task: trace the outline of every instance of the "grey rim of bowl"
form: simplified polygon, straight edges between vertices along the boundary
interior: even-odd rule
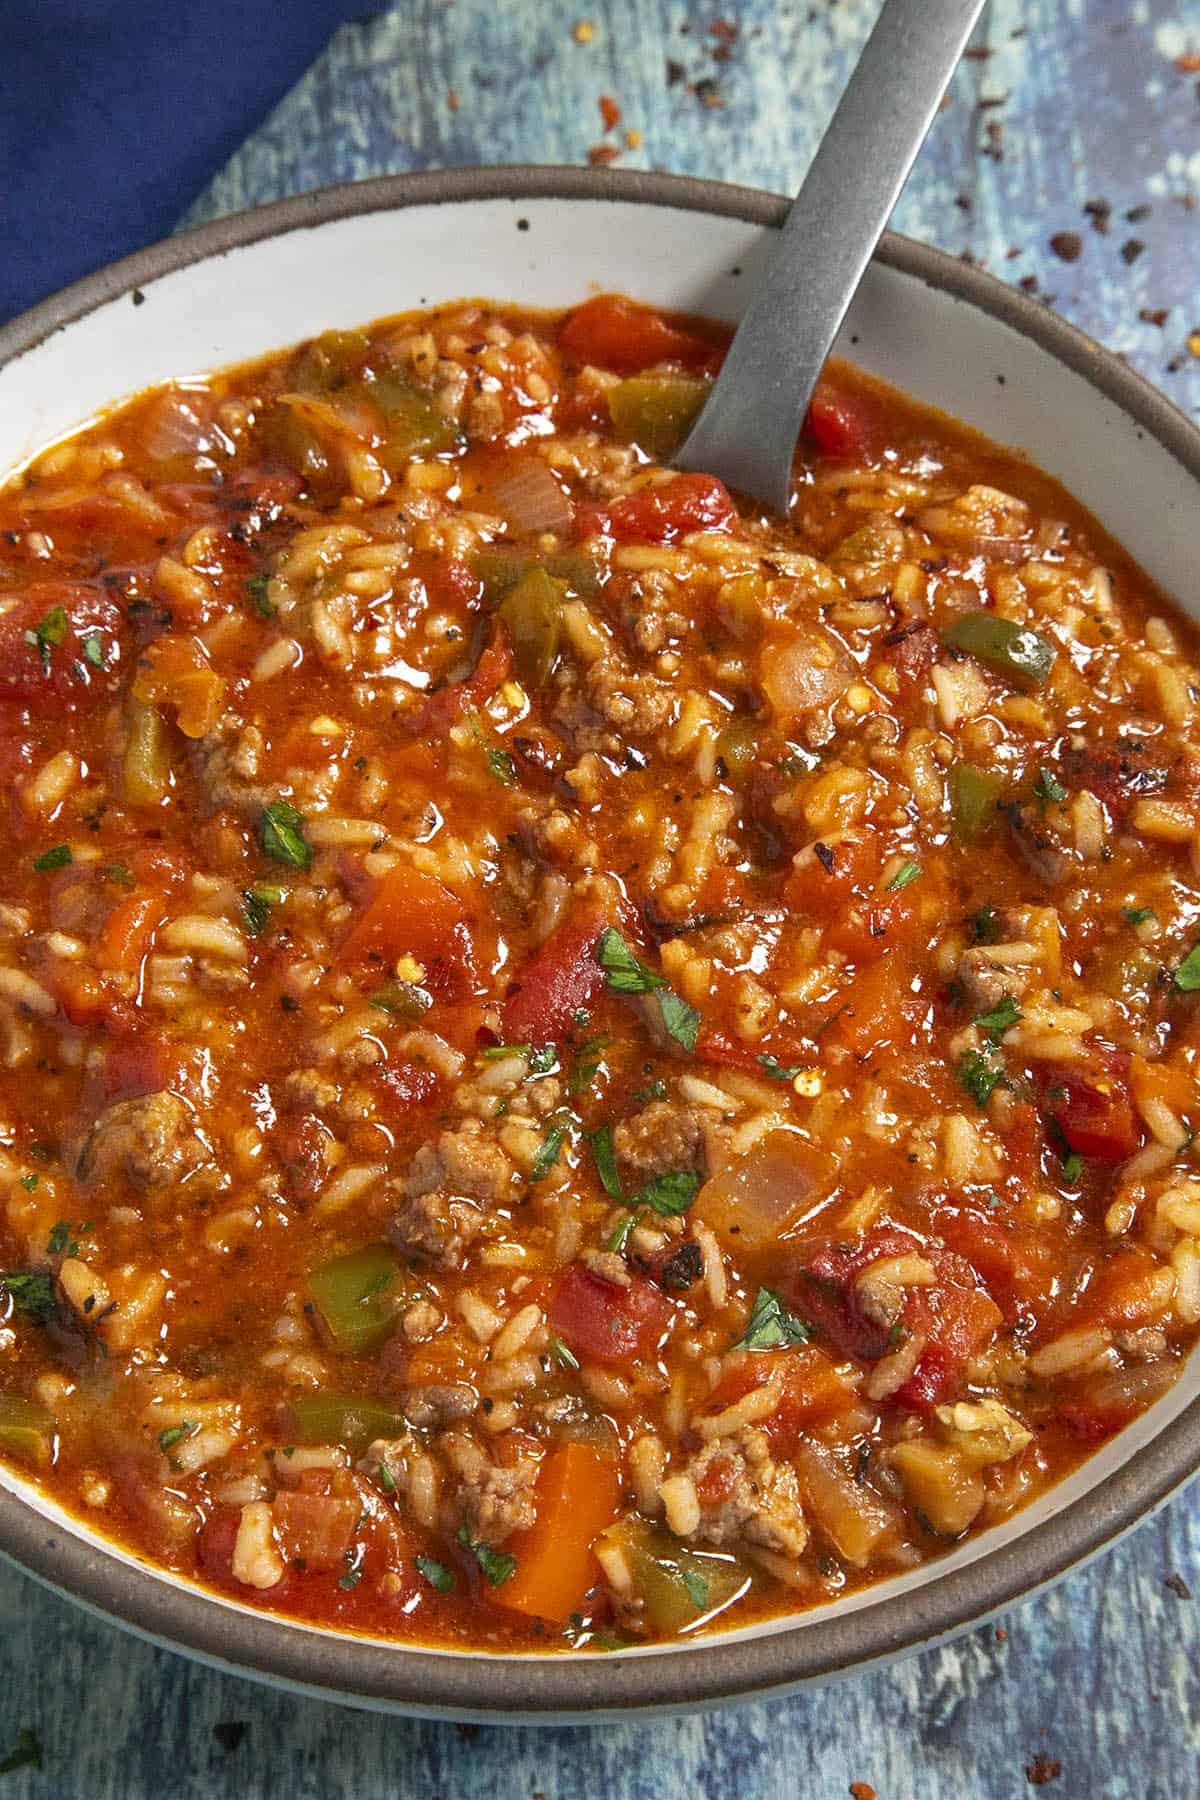
[[[1200,1456],[1199,1398],[1101,1486],[1016,1540],[904,1595],[840,1616],[835,1606],[819,1622],[736,1643],[716,1637],[691,1650],[648,1658],[437,1654],[406,1646],[382,1647],[345,1634],[317,1633],[215,1603],[199,1589],[173,1587],[147,1568],[132,1568],[98,1540],[84,1541],[52,1523],[15,1495],[0,1488],[0,1551],[28,1572],[102,1616],[220,1667],[331,1698],[437,1716],[540,1719],[683,1709],[783,1691],[806,1681],[828,1679],[947,1638],[1048,1585],[1107,1547],[1164,1503],[1195,1472]],[[95,308],[189,265],[262,239],[357,214],[485,199],[631,202],[733,218],[764,227],[779,226],[789,203],[766,192],[691,178],[626,171],[504,166],[387,177],[324,190],[221,219],[120,261],[69,288],[0,329],[0,367]],[[1160,393],[1082,333],[993,278],[929,246],[889,233],[877,260],[964,301],[1038,344],[1101,391],[1200,482],[1200,432]]]

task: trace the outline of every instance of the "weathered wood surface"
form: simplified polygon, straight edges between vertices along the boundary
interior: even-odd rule
[[[5,1690],[0,1707],[0,1757],[23,1725],[38,1731],[45,1767],[5,1776],[4,1800],[50,1795],[127,1800],[236,1793],[248,1800],[440,1800],[618,1797],[622,1800],[773,1800],[846,1795],[851,1781],[869,1782],[882,1800],[1004,1800],[1032,1791],[1027,1769],[1041,1756],[1048,1795],[1183,1800],[1200,1795],[1200,1604],[1183,1595],[1200,1587],[1200,1492],[1183,1499],[1090,1569],[951,1647],[785,1701],[635,1728],[473,1729],[375,1717],[276,1694],[141,1645],[46,1595],[20,1575],[0,1570],[0,1638]],[[786,189],[798,180],[876,8],[873,0],[734,0],[689,10],[675,0],[572,0],[571,7],[518,0],[408,0],[386,17],[342,30],[319,65],[197,202],[193,219],[363,174],[487,161],[582,161],[603,138],[597,100],[611,93],[644,143],[621,160]],[[1200,174],[1199,76],[1176,69],[1175,58],[1200,50],[1200,0],[994,0],[973,59],[964,65],[897,214],[899,228],[985,262],[1006,280],[1033,283],[1066,315],[1124,354],[1186,409],[1200,409],[1200,363],[1186,345],[1200,318],[1200,215],[1192,208]],[[585,17],[596,27],[591,43],[577,43],[571,27]],[[718,19],[738,26],[737,38],[712,33]]]

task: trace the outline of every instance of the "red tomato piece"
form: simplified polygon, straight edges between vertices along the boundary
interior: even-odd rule
[[[489,642],[480,656],[473,673],[462,681],[446,685],[430,695],[412,720],[412,728],[420,734],[441,737],[461,715],[478,709],[510,674],[512,666],[512,654],[506,631],[500,621],[495,621]]]
[[[659,363],[672,362],[695,368],[704,366],[713,355],[713,345],[704,337],[676,326],[656,310],[620,296],[603,294],[584,303],[571,314],[559,333],[559,345],[564,355],[577,362],[594,364],[627,375]]]
[[[199,1531],[195,1540],[198,1571],[203,1578],[235,1592],[244,1599],[252,1601],[270,1593],[274,1604],[278,1604],[292,1584],[292,1576],[287,1572],[269,1589],[253,1589],[238,1581],[233,1574],[233,1556],[242,1510],[237,1506],[220,1505],[215,1507]]]
[[[824,456],[860,461],[869,460],[878,439],[879,423],[874,405],[866,396],[843,387],[833,378],[826,376],[817,383],[803,429]]]
[[[371,1073],[371,1083],[386,1102],[402,1110],[425,1105],[438,1093],[441,1078],[428,1064],[410,1061],[388,1062]]]
[[[0,617],[0,698],[52,712],[87,710],[99,704],[114,691],[121,668],[125,617],[108,597],[94,588],[62,582],[43,582],[30,585]]]
[[[353,1542],[361,1505],[357,1499],[301,1491],[277,1493],[272,1505],[278,1544],[285,1561],[302,1563],[306,1571],[319,1572],[345,1568],[346,1553]]]
[[[940,643],[937,632],[926,622],[914,622],[884,637],[885,654],[904,682],[915,684],[924,680],[939,655]]]
[[[516,985],[504,1001],[502,1015],[505,1042],[539,1044],[556,1042],[568,1033],[577,1011],[589,1008],[605,985],[606,976],[595,959],[595,946],[608,921],[598,909],[588,909],[562,922],[524,964]]]
[[[577,1262],[566,1271],[551,1302],[548,1317],[553,1328],[576,1354],[593,1361],[612,1364],[644,1358],[652,1353],[673,1314],[672,1304],[654,1285],[633,1275],[627,1288],[607,1280]]]
[[[461,901],[435,878],[407,865],[398,865],[375,883],[369,900],[338,948],[337,959],[342,964],[374,960],[390,964],[403,955],[413,955],[425,968],[425,986],[449,999],[463,999],[476,984],[477,976],[473,944],[466,911]]]
[[[1071,1152],[1108,1163],[1119,1162],[1136,1151],[1142,1137],[1131,1097],[1128,1077],[1129,1057],[1116,1050],[1100,1052],[1086,1074],[1053,1066],[1040,1066],[1035,1073],[1044,1112],[1054,1122]]]
[[[816,1254],[791,1282],[792,1303],[800,1316],[809,1320],[837,1354],[875,1361],[889,1351],[890,1335],[863,1311],[856,1279],[867,1266],[881,1259],[916,1254],[932,1264],[939,1279],[933,1288],[909,1288],[900,1321],[908,1332],[919,1332],[927,1342],[911,1376],[892,1397],[896,1405],[923,1411],[943,1401],[956,1388],[967,1360],[992,1336],[1002,1321],[1001,1310],[978,1283],[973,1268],[955,1253],[923,1245],[915,1235],[899,1227],[883,1226],[871,1232],[855,1250],[830,1246]]]
[[[831,1040],[841,1043],[860,1058],[866,1058],[903,1039],[911,1039],[914,1017],[923,1003],[909,991],[906,974],[894,956],[873,963],[857,975],[836,1012],[829,1018],[827,1026]]]
[[[780,1374],[778,1407],[762,1424],[776,1455],[789,1456],[794,1449],[803,1429],[829,1419],[848,1405],[853,1397],[852,1390],[838,1378],[827,1355],[811,1345],[796,1349],[773,1352],[747,1352],[740,1361],[734,1361],[708,1398],[707,1411],[718,1412]]]
[[[736,508],[725,486],[716,478],[699,474],[683,474],[657,485],[617,499],[605,506],[582,506],[576,509],[575,531],[578,538],[601,534],[621,543],[635,542],[665,545],[696,531],[732,530],[738,519]]]
[[[110,1101],[139,1097],[179,1086],[182,1079],[185,1058],[182,1048],[154,1031],[137,1030],[110,1035],[106,1048],[102,1080],[104,1095]]]
[[[1169,771],[1153,762],[1154,745],[1127,738],[1119,752],[1070,746],[1064,749],[1059,759],[1065,781],[1072,788],[1084,788],[1101,800],[1117,823],[1125,822],[1139,797],[1160,793],[1169,785]]]
[[[794,860],[786,881],[786,896],[789,906],[801,912],[821,918],[840,916],[852,897],[865,895],[874,883],[879,865],[877,848],[867,840],[848,838],[831,845],[820,843],[800,853]]]
[[[886,951],[911,933],[919,918],[918,901],[908,886],[893,892],[876,893],[864,900],[852,901],[826,931],[826,941],[831,948],[841,951],[860,966],[878,961]]]

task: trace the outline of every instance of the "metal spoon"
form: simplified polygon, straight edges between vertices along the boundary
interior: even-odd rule
[[[777,511],[787,512],[795,447],[812,392],[851,301],[922,144],[985,0],[887,0],[785,221],[764,274],[735,333],[716,382],[695,425],[672,461],[681,469],[712,474]]]

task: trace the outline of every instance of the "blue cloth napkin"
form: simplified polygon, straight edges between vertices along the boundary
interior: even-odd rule
[[[364,0],[0,0],[0,322],[96,268],[167,234],[207,182],[313,62],[341,22],[384,9]]]

